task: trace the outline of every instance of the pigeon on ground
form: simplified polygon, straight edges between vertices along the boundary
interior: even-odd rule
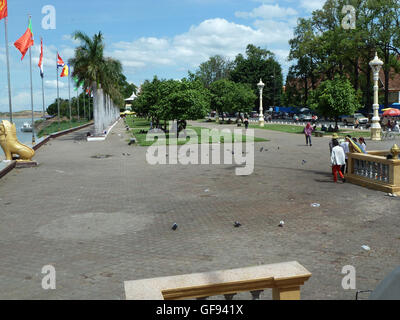
[[[235,221],[234,226],[236,228],[238,228],[242,225],[237,221]]]
[[[172,227],[172,230],[175,230],[173,231],[177,230],[178,226],[175,222]]]
[[[284,221],[280,221],[279,226],[279,227],[283,227],[284,225]]]
[[[307,161],[306,160],[302,160],[302,163],[303,165],[307,163]]]
[[[262,147],[261,146],[260,152],[263,152],[264,148]]]

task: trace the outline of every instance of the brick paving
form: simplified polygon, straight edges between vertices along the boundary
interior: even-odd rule
[[[400,198],[389,198],[383,193],[348,184],[333,184],[330,174],[328,138],[313,138],[313,148],[306,147],[303,136],[257,129],[256,135],[271,140],[255,144],[255,172],[249,176],[235,176],[235,165],[168,165],[152,166],[146,163],[146,148],[127,144],[128,137],[121,122],[104,142],[88,143],[84,139],[87,128],[52,141],[38,151],[35,158],[40,164],[37,168],[14,170],[0,181],[0,299],[124,299],[123,281],[242,267],[297,260],[314,274],[302,289],[302,299],[355,299],[355,290],[345,291],[341,286],[343,265],[353,265],[357,269],[357,289],[372,289],[390,272],[400,264]],[[42,266],[51,264],[57,270],[57,290],[42,290]],[[393,142],[367,142],[369,149],[387,149]],[[178,231],[172,231],[171,227],[174,222],[179,223]],[[239,221],[243,227],[233,228],[234,221]],[[268,299],[272,296],[268,290],[261,298]],[[362,245],[370,245],[371,251],[363,251]],[[282,229],[277,226],[282,219],[286,223]],[[322,207],[312,208],[311,203],[320,203]],[[237,298],[250,298],[248,293]],[[97,155],[110,155],[106,159]],[[212,124],[195,124],[208,127]]]

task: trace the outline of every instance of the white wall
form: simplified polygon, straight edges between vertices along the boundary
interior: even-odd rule
[[[95,88],[93,91],[94,119],[95,135],[101,135],[118,119],[120,115],[120,111],[119,107],[115,105],[110,96],[104,93],[102,88]]]

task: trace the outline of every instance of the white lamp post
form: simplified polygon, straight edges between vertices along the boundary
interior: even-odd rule
[[[379,112],[379,94],[378,90],[379,90],[378,84],[379,78],[379,73],[384,63],[378,58],[377,53],[376,53],[374,58],[369,64],[371,67],[373,71],[374,87],[374,103],[373,107],[374,115],[372,119],[371,134],[371,136],[372,140],[379,141],[381,140],[381,130]]]
[[[263,89],[265,85],[260,78],[260,82],[257,84],[260,94],[260,101],[259,118],[259,123],[260,127],[264,127],[264,123],[263,106],[262,99],[263,93]]]

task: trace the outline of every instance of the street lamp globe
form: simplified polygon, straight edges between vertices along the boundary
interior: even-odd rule
[[[262,91],[265,86],[265,85],[262,81],[262,79],[260,79],[260,81],[257,85],[260,91]]]
[[[374,76],[374,80],[378,81],[379,79],[379,74],[380,70],[382,67],[384,63],[384,62],[380,60],[376,51],[375,56],[375,57],[369,64],[373,71]],[[377,77],[377,78],[375,77],[376,75]]]
[[[259,123],[260,127],[264,127],[264,121],[263,106],[262,99],[263,93],[263,89],[265,86],[265,85],[262,81],[262,79],[259,80],[261,81],[257,84],[260,94],[260,101],[259,118]]]

